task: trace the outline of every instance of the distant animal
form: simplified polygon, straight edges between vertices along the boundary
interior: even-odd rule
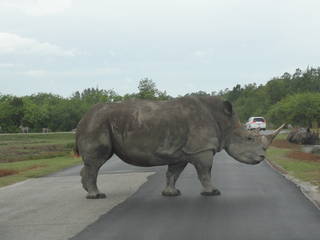
[[[21,125],[19,128],[20,128],[22,133],[29,133],[29,127],[25,127]]]
[[[137,99],[124,101],[119,103],[101,103],[94,106],[84,115],[77,127],[75,152],[81,155],[84,163],[80,174],[83,187],[88,193],[86,198],[106,198],[105,194],[100,192],[97,187],[97,177],[99,168],[114,154],[127,163],[134,165],[147,167],[152,166],[168,165],[166,176],[166,187],[161,193],[165,196],[176,196],[181,193],[175,186],[177,179],[188,163],[192,164],[195,168],[203,188],[202,195],[208,196],[219,195],[220,191],[211,183],[211,171],[214,155],[223,149],[236,160],[248,164],[257,164],[265,159],[265,151],[274,138],[280,131],[283,126],[269,135],[261,135],[247,131],[240,123],[239,119],[234,111],[231,103],[212,96],[188,96],[165,101],[137,100]]]
[[[48,133],[49,132],[49,128],[42,128],[42,133]]]
[[[287,140],[292,143],[300,144],[304,144],[309,145],[319,144],[319,135],[317,132],[313,131],[309,128],[295,128],[290,131],[287,137]]]

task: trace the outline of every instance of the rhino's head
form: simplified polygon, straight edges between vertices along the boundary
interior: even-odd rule
[[[284,126],[284,124],[272,133],[268,135],[261,135],[256,132],[250,132],[240,125],[233,130],[227,142],[226,141],[225,149],[229,155],[231,155],[235,159],[241,162],[248,164],[257,164],[265,159],[265,153],[268,147],[271,143],[274,138],[278,135],[280,131]]]

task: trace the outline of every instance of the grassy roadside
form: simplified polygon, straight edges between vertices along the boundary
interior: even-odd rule
[[[0,135],[0,163],[21,161],[33,159],[41,159],[53,157],[64,156],[68,154],[72,149],[74,142],[74,133],[51,133],[49,134],[22,134]]]
[[[29,178],[34,178],[44,176],[62,169],[76,165],[81,163],[81,159],[72,157],[72,150],[74,142],[74,134],[70,133],[50,133],[52,134],[8,135],[0,135],[0,187],[4,186],[28,179]]]
[[[9,163],[0,163],[0,169],[4,176],[0,177],[0,187],[8,185],[31,178],[41,177],[65,168],[80,164],[81,161],[80,158],[76,158],[69,156],[63,156],[65,157],[60,157],[45,159],[29,160],[17,162]]]
[[[294,144],[286,143],[286,134],[282,134],[277,138],[275,139],[272,145],[267,152],[267,157],[270,162],[286,172],[287,173],[303,181],[309,182],[320,187],[320,156],[313,154],[309,153],[305,153],[301,150],[301,146]]]

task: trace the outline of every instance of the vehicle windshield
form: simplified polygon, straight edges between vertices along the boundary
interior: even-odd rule
[[[257,122],[264,122],[266,121],[262,118],[254,118],[254,120],[252,121]]]

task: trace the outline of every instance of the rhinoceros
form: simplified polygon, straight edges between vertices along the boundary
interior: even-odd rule
[[[188,163],[192,164],[195,168],[203,188],[202,195],[208,196],[219,195],[220,191],[211,183],[211,171],[214,155],[223,149],[236,160],[248,164],[257,164],[265,159],[265,152],[268,146],[283,126],[269,135],[263,136],[251,133],[241,126],[239,119],[234,111],[231,103],[214,96],[189,96],[163,101],[157,101],[134,99],[116,103],[101,103],[93,106],[83,117],[78,124],[76,132],[76,153],[82,156],[84,164],[80,174],[83,187],[88,193],[87,199],[106,198],[105,194],[100,192],[97,187],[97,176],[100,167],[115,153],[122,161],[133,165],[149,167],[154,166],[168,165],[166,176],[166,187],[161,193],[165,196],[176,196],[181,194],[175,186],[177,179]]]

